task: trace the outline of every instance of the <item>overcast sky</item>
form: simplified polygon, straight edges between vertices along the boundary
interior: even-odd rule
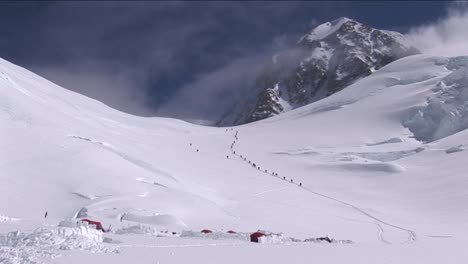
[[[117,109],[139,115],[162,116],[214,120],[252,87],[252,82],[257,70],[275,52],[292,44],[301,35],[309,31],[318,24],[344,16],[348,17],[377,28],[394,30],[430,39],[435,38],[433,24],[437,22],[440,30],[451,25],[443,25],[442,19],[447,18],[449,3],[432,1],[358,2],[225,2],[218,1],[204,2],[143,2],[105,1],[101,2],[80,1],[76,2],[0,2],[0,57],[27,68],[67,88],[97,99]]]

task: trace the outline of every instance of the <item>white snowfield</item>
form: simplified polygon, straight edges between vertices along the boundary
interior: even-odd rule
[[[135,117],[112,109],[101,103],[62,88],[22,68],[1,59],[0,66],[0,263],[308,263],[314,262],[346,263],[465,263],[468,258],[465,248],[468,241],[468,153],[465,148],[468,140],[468,58],[446,58],[417,55],[396,61],[330,97],[272,118],[233,128],[203,127],[172,119]],[[248,242],[248,234],[260,229],[282,234],[265,245]],[[103,233],[75,223],[78,217],[99,221],[111,232]],[[345,243],[309,243],[316,238],[326,236]],[[211,229],[215,235],[198,233],[203,229]],[[239,234],[225,234],[232,229]]]

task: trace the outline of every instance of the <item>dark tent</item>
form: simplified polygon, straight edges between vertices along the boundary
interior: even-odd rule
[[[250,241],[252,242],[259,243],[259,238],[264,236],[267,235],[261,232],[254,232],[256,233],[252,233],[250,236]]]

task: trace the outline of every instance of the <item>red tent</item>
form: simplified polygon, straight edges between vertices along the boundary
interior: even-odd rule
[[[106,231],[102,226],[101,222],[89,220],[90,219],[81,219],[82,222],[86,222],[89,225],[95,225],[96,229],[96,230],[100,230],[104,232],[106,232]]]
[[[229,234],[235,234],[238,232],[232,231],[234,230],[230,230],[226,232]]]
[[[252,233],[250,236],[250,241],[253,242],[259,243],[259,238],[264,236],[267,234],[260,232],[254,232],[256,233]]]
[[[206,229],[204,229],[200,232],[204,234],[213,233],[213,231]]]

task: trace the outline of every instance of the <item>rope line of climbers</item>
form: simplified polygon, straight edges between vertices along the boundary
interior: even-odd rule
[[[277,178],[282,179],[285,181],[300,187],[302,187],[302,182],[295,182],[294,179],[290,178],[289,179],[285,176],[281,176],[276,172],[272,171],[268,171],[268,169],[263,168],[256,163],[252,161],[249,159],[244,155],[239,154],[238,151],[236,153],[235,146],[236,144],[239,139],[238,135],[239,131],[235,129],[234,138],[234,139],[230,146],[231,154],[239,158],[246,163],[247,163],[255,169],[266,174]],[[232,131],[234,131],[232,127],[230,130],[226,128],[225,132]],[[229,159],[229,155],[227,155],[226,158]]]
[[[300,187],[304,190],[308,192],[326,199],[334,201],[349,207],[362,214],[370,218],[379,223],[398,230],[406,232],[408,234],[408,238],[407,242],[414,242],[416,239],[416,232],[412,230],[408,229],[392,224],[372,215],[359,207],[348,202],[314,191],[307,187],[303,187],[302,182],[296,183],[292,178],[288,179],[286,176],[282,176],[277,173],[273,171],[269,171],[266,169],[261,167],[249,159],[244,155],[239,154],[238,151],[236,153],[235,146],[239,139],[238,134],[239,130],[235,130],[234,139],[230,146],[231,153],[235,156],[239,158],[246,163],[259,171],[263,173],[285,181]],[[231,127],[230,131],[234,131]],[[226,129],[227,133],[230,129]],[[229,159],[229,155],[225,156]],[[381,229],[380,225],[377,224],[380,228]]]

